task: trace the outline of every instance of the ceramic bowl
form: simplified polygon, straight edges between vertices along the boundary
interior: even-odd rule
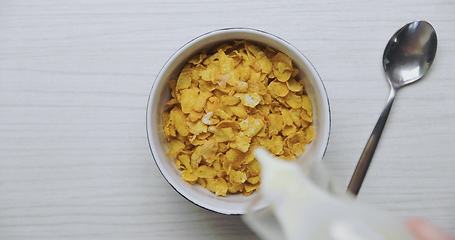
[[[153,84],[148,101],[146,119],[147,136],[152,155],[156,164],[163,176],[176,191],[189,201],[205,209],[224,214],[245,214],[257,192],[247,197],[240,194],[233,194],[226,197],[217,197],[211,192],[196,184],[192,185],[181,179],[180,171],[176,167],[174,161],[165,155],[168,149],[162,126],[162,114],[166,103],[170,98],[170,93],[168,81],[176,78],[189,58],[199,53],[203,49],[209,49],[222,43],[234,40],[246,40],[259,45],[268,46],[289,56],[301,73],[307,75],[304,79],[306,90],[313,104],[313,124],[315,128],[315,136],[313,142],[307,146],[305,151],[296,161],[303,161],[308,158],[321,160],[328,145],[331,118],[328,97],[322,81],[316,70],[307,58],[296,48],[286,41],[272,34],[260,30],[245,28],[229,28],[208,32],[190,41],[175,52],[164,65],[157,76]],[[260,204],[254,205],[258,208],[264,207]]]

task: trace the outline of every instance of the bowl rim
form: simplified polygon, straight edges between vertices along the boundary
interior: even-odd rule
[[[151,127],[152,111],[153,97],[158,84],[163,77],[165,71],[176,61],[178,56],[188,48],[200,41],[206,38],[213,37],[229,32],[236,33],[244,33],[268,37],[270,39],[277,42],[284,47],[295,53],[304,61],[304,64],[311,73],[320,90],[321,95],[326,97],[322,98],[325,103],[326,122],[323,123],[327,128],[323,138],[324,148],[319,150],[318,160],[322,160],[327,150],[329,142],[331,130],[331,109],[327,91],[321,77],[314,66],[309,60],[304,53],[287,41],[275,35],[259,29],[243,27],[230,27],[228,28],[222,28],[213,30],[200,35],[187,42],[179,48],[168,58],[159,71],[152,85],[148,98],[146,113],[146,129],[148,144],[154,161],[161,174],[171,187],[184,198],[190,202],[201,208],[217,213],[229,215],[240,215],[246,213],[246,209],[236,209],[232,210],[222,209],[215,209],[214,207],[208,206],[183,193],[176,187],[163,170],[161,163],[164,162],[158,160],[153,148],[154,144]],[[262,208],[266,206],[263,202],[258,208]],[[217,42],[227,41],[231,41],[228,39]],[[261,42],[261,40],[254,40],[257,42]],[[198,51],[194,51],[194,55]],[[248,196],[248,198],[253,196]]]

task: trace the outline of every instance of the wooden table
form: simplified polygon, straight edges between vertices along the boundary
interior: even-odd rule
[[[343,187],[347,186],[358,159],[388,96],[389,88],[382,70],[382,55],[385,45],[393,33],[407,22],[419,19],[430,21],[437,30],[439,41],[437,56],[432,68],[422,81],[400,90],[387,125],[360,194],[359,200],[394,213],[400,217],[424,217],[455,235],[455,3],[447,0],[321,1],[172,1],[135,0],[94,1],[90,0],[68,1],[45,0],[39,1],[14,1],[0,0],[0,239],[250,239],[256,237],[237,216],[225,216],[200,209],[184,199],[172,189],[160,174],[149,151],[145,130],[145,110],[149,91],[157,74],[164,63],[178,48],[193,38],[210,30],[236,26],[257,28],[282,37],[300,49],[312,62],[323,79],[331,102],[332,118],[331,140],[324,161]]]

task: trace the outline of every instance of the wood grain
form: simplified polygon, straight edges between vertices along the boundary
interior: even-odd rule
[[[258,28],[282,37],[300,49],[312,62],[324,80],[330,99],[332,114],[332,128],[330,144],[324,160],[342,186],[347,185],[366,141],[386,100],[389,90],[381,66],[382,51],[390,36],[405,23],[421,18],[432,23],[438,32],[439,44],[436,60],[429,73],[422,81],[400,90],[368,175],[358,199],[391,212],[400,217],[424,217],[455,235],[455,127],[453,123],[455,116],[455,67],[455,3],[447,0],[359,1],[273,1],[147,1],[143,0],[15,1],[0,0],[0,239],[255,239],[255,235],[246,227],[238,216],[224,216],[200,209],[179,196],[167,183],[156,168],[148,148],[145,131],[145,108],[151,85],[163,64],[180,46],[195,37],[213,29],[238,26]]]

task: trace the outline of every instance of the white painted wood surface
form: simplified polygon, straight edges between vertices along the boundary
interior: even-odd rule
[[[0,0],[0,239],[255,239],[255,235],[246,227],[238,216],[224,216],[200,209],[179,196],[161,176],[154,163],[147,144],[145,129],[145,111],[149,90],[160,68],[176,49],[193,38],[213,29],[241,26],[262,29],[286,39],[305,53],[323,78],[329,95],[332,109],[332,134],[325,161],[342,186],[346,186],[368,137],[386,100],[389,90],[381,66],[382,51],[390,36],[405,23],[418,19],[430,20],[438,32],[439,42],[437,57],[428,75],[422,81],[400,90],[378,149],[358,199],[380,208],[392,211],[399,217],[424,217],[455,235],[455,2],[450,0],[403,0],[363,1],[359,0],[283,1],[191,1],[116,0],[112,1]]]

